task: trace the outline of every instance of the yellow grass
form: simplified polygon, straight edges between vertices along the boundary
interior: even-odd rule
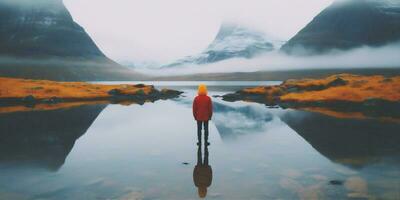
[[[331,76],[325,79],[315,80],[307,79],[309,80],[289,81],[284,83],[304,87],[321,84],[325,85],[339,77],[349,83],[343,86],[332,87],[319,91],[306,91],[298,93],[289,93],[279,97],[284,101],[296,101],[300,102],[323,101],[342,101],[361,102],[372,98],[376,98],[391,101],[400,101],[400,76],[395,77],[388,79],[382,76],[361,76],[345,74]]]
[[[342,112],[333,110],[328,108],[314,107],[306,107],[304,108],[300,108],[300,110],[301,110],[318,113],[336,118],[343,119],[359,119],[357,120],[366,119],[376,119],[383,122],[391,122],[400,123],[400,119],[395,118],[391,117],[374,117],[366,116],[364,113],[360,112]]]
[[[143,91],[144,94],[147,94],[154,89],[150,86],[144,86],[142,89],[134,85],[111,85],[93,84],[82,82],[60,82],[41,80],[16,79],[14,78],[0,78],[0,98],[22,98],[31,95],[38,99],[47,99],[52,97],[65,98],[65,99],[69,98],[86,99],[99,98],[110,97],[108,92],[113,89],[119,89],[122,94],[135,94],[140,91]]]
[[[386,78],[382,76],[362,76],[347,74],[342,74],[338,75],[334,75],[323,79],[286,80],[282,85],[276,86],[257,87],[244,89],[243,92],[250,94],[264,94],[267,96],[279,96],[282,101],[297,101],[301,102],[318,101],[336,101],[340,100],[356,102],[361,102],[371,98],[375,98],[393,101],[400,101],[400,76],[390,78]],[[326,86],[337,78],[340,78],[349,83],[343,86],[330,87],[326,89],[318,91],[308,91],[305,89],[315,86]],[[299,92],[289,92],[284,88],[291,88],[293,87],[298,88]]]
[[[36,105],[33,107],[27,107],[23,105],[10,106],[4,107],[0,107],[0,114],[18,112],[40,111],[45,111],[62,109],[66,109],[87,105],[107,104],[110,102],[106,101],[86,101],[84,102],[72,102],[53,104],[40,104]]]

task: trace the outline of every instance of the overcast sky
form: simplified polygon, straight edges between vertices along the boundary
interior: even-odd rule
[[[63,0],[77,23],[83,26],[107,56],[118,61],[127,61],[138,62],[145,61],[168,62],[185,56],[200,53],[214,38],[222,21],[235,21],[252,26],[284,40],[288,39],[295,34],[323,9],[329,5],[334,0],[112,0]]]

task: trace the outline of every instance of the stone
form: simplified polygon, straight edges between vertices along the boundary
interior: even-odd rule
[[[30,103],[28,102],[35,102],[36,100],[34,96],[33,95],[29,95],[25,97],[22,99],[22,101]]]
[[[337,78],[329,83],[328,83],[327,87],[334,87],[343,86],[348,84],[348,81],[347,81],[343,79],[338,77],[339,78]]]
[[[162,89],[161,92],[163,95],[170,97],[177,97],[183,93],[183,92],[175,90],[166,89]]]
[[[296,93],[300,91],[300,89],[296,87],[291,87],[286,90],[286,91],[290,93]]]
[[[135,87],[138,88],[142,88],[146,87],[146,85],[142,84],[136,84]]]
[[[337,180],[332,180],[328,182],[330,183],[328,184],[333,185],[343,185],[343,181]]]
[[[108,93],[108,94],[113,96],[117,96],[122,94],[121,90],[117,89],[111,89]]]

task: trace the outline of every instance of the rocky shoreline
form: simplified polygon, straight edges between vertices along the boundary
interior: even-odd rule
[[[96,102],[98,101],[110,103],[123,103],[128,102],[140,104],[179,97],[183,92],[167,89],[157,90],[154,86],[141,84],[133,85],[122,84],[120,85],[111,85],[95,84],[80,82],[60,82],[40,80],[16,79],[12,78],[0,78],[1,85],[0,88],[0,107],[14,106],[21,105],[32,107],[39,104],[45,104],[52,105],[75,102]]]
[[[340,112],[359,112],[371,117],[380,116],[400,118],[400,77],[386,78],[382,76],[362,76],[347,74],[340,74],[321,79],[312,79],[288,80],[279,85],[273,86],[263,86],[244,89],[231,94],[222,95],[223,100],[232,102],[237,101],[244,101],[260,103],[268,106],[275,107],[312,110],[322,108]]]

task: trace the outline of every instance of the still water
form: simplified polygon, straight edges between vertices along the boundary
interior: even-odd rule
[[[191,111],[191,105],[198,82],[155,82],[155,86],[179,89],[185,92],[181,98],[140,105],[88,105],[59,110],[5,113],[0,114],[0,199],[72,199],[125,199],[199,199],[198,189],[195,185],[193,174],[196,164],[205,157],[198,155],[196,127]],[[207,199],[394,199],[400,199],[400,123],[371,120],[341,119],[309,112],[268,108],[261,104],[241,102],[230,103],[214,97],[214,117],[210,124],[210,145],[208,149],[208,164],[213,172],[201,175],[213,182],[207,189]],[[220,95],[250,86],[272,84],[276,82],[208,82],[210,95]],[[206,149],[201,149],[202,156]]]

